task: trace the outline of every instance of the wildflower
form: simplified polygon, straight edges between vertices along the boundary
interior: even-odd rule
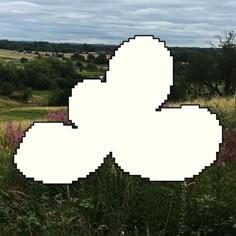
[[[60,121],[64,121],[64,114],[62,112],[58,112],[60,113],[57,113],[57,120]]]
[[[51,112],[49,113],[48,114],[48,120],[51,121],[59,121],[63,122],[64,120],[64,113],[60,112],[56,113]]]
[[[51,121],[55,121],[56,115],[56,114],[51,112],[49,113],[48,114],[48,120]]]
[[[12,132],[14,129],[12,122],[8,122],[7,127],[7,132]]]
[[[19,132],[17,134],[16,132],[15,139],[15,140],[17,144],[21,141],[23,137],[23,133]]]
[[[14,141],[15,132],[12,122],[9,122],[7,125],[7,126],[5,134],[6,146],[7,146],[11,149],[15,148],[14,147],[15,139]]]

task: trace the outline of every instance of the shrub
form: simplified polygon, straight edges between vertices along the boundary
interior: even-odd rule
[[[7,81],[4,81],[1,85],[0,90],[1,94],[5,96],[9,96],[13,93],[14,89],[14,88],[13,84]]]
[[[25,63],[29,61],[27,60],[29,59],[22,57],[20,60],[21,63]]]
[[[54,89],[49,97],[49,105],[52,106],[68,106],[68,101],[69,97],[71,94],[71,89],[55,89],[55,91]]]

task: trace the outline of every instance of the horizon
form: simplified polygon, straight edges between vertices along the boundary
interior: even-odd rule
[[[0,39],[0,41],[4,41],[5,40],[10,42],[25,43],[47,43],[56,44],[60,44],[83,45],[85,44],[90,45],[96,45],[109,46],[113,46],[117,47],[121,44],[114,44],[96,43],[89,43],[83,42],[79,43],[66,41],[67,42],[61,41],[57,42],[57,41],[38,40],[13,40],[2,38],[4,39]],[[211,46],[207,47],[191,46],[169,46],[167,45],[168,48],[202,48],[209,49],[213,47]]]

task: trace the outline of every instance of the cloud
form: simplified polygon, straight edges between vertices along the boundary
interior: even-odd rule
[[[122,169],[132,175],[140,175],[144,178],[148,178],[152,181],[181,181],[199,174],[206,166],[210,166],[216,160],[216,154],[219,150],[219,145],[222,141],[222,128],[215,114],[211,114],[206,108],[200,108],[196,105],[185,105],[180,108],[163,108],[159,111],[155,111],[166,100],[173,82],[173,59],[164,43],[150,36],[138,36],[122,44],[109,62],[109,71],[106,72],[106,83],[96,80],[86,80],[82,83],[78,83],[72,90],[72,95],[69,99],[69,118],[78,128],[73,130],[71,126],[66,126],[61,123],[42,123],[36,122],[27,132],[14,158],[17,168],[27,177],[44,183],[69,184],[80,178],[85,178],[102,164],[104,159],[111,151],[115,160]]]
[[[165,0],[156,1],[152,0],[144,1],[138,0],[126,1],[122,0],[112,1],[105,0],[97,1],[93,0],[89,1],[85,0],[71,0],[69,4],[67,0],[39,0],[17,1],[1,0],[0,7],[1,37],[13,39],[17,40],[23,38],[29,40],[68,41],[82,43],[87,42],[120,44],[124,40],[132,35],[139,34],[149,34],[166,39],[167,46],[198,46],[209,47],[208,41],[214,38],[214,36],[221,33],[225,30],[234,30],[236,23],[234,15],[236,8],[236,4],[232,1],[228,0],[220,2],[215,2],[208,0],[193,1],[181,0],[163,1]],[[3,27],[3,23],[7,23],[9,28]],[[179,37],[175,38],[176,33]]]

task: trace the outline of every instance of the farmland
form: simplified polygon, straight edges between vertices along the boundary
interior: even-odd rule
[[[0,59],[5,60],[18,60],[22,58],[23,57],[27,58],[28,59],[32,59],[36,56],[35,55],[27,53],[23,54],[25,53],[18,53],[20,52],[6,50],[0,49]]]

